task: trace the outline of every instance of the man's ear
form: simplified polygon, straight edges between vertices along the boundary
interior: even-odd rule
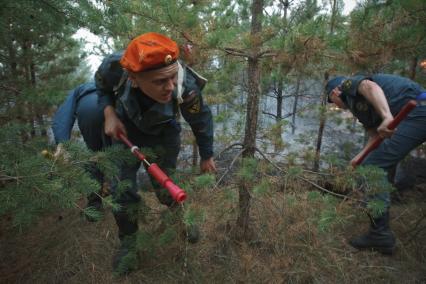
[[[128,77],[131,82],[131,87],[134,88],[138,88],[136,77],[136,74],[130,71],[128,71]]]
[[[136,78],[136,74],[134,72],[128,71],[128,75],[130,80],[135,81],[137,80],[135,80]]]

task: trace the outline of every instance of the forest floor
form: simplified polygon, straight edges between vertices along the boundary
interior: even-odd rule
[[[35,225],[26,230],[19,232],[12,228],[9,218],[0,219],[0,283],[426,283],[426,188],[418,187],[404,193],[400,201],[392,205],[391,213],[391,225],[397,237],[397,250],[393,256],[384,256],[376,252],[355,250],[347,244],[348,238],[368,230],[368,217],[351,202],[336,199],[309,188],[306,183],[297,182],[286,188],[274,187],[261,194],[253,194],[251,206],[251,231],[248,241],[238,241],[234,239],[235,224],[238,208],[238,192],[235,185],[230,184],[215,190],[205,189],[194,192],[186,206],[203,210],[205,219],[201,224],[202,239],[196,244],[189,244],[180,238],[139,253],[140,264],[137,270],[124,277],[114,277],[111,270],[111,259],[119,244],[116,225],[110,209],[105,209],[105,217],[98,222],[88,223],[76,208],[47,214]],[[150,210],[144,221],[140,219],[140,229],[155,235],[160,220],[161,212],[168,209],[158,203],[153,192],[141,192]],[[81,200],[79,206],[84,207],[86,200]]]

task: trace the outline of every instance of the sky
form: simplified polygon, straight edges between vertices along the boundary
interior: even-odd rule
[[[77,39],[82,39],[86,42],[85,44],[86,50],[88,51],[89,55],[93,49],[94,51],[94,47],[100,44],[100,39],[95,35],[88,30],[86,29],[79,29],[77,33],[73,37]],[[95,72],[102,60],[101,56],[96,55],[92,54],[88,56],[87,60],[88,64],[91,68],[92,72]],[[344,0],[344,6],[343,13],[344,15],[348,15],[355,7],[358,1],[354,0]]]
[[[344,0],[344,6],[343,13],[344,15],[348,15],[355,7],[357,3],[357,1],[355,0]]]
[[[79,39],[85,41],[85,47],[86,51],[90,54],[86,59],[87,62],[91,69],[93,73],[96,71],[102,60],[102,57],[98,55],[92,54],[91,54],[95,47],[100,45],[101,42],[99,38],[88,30],[89,29],[82,28],[77,31],[77,33],[73,36],[75,39]]]

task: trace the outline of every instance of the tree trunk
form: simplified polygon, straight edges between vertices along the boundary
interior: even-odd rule
[[[17,78],[17,63],[16,48],[15,48],[12,40],[11,39],[8,43],[8,47],[9,61],[10,70],[11,78],[14,80],[18,79]],[[13,32],[10,27],[11,27],[11,20],[9,17],[9,26],[8,24],[9,30],[9,34],[12,34]]]
[[[276,117],[276,122],[280,122],[282,119],[282,113],[283,95],[283,79],[281,74],[279,77],[278,75],[278,81],[277,94],[277,98]]]
[[[322,139],[325,126],[326,122],[326,114],[327,94],[323,91],[323,95],[321,97],[320,121],[317,140],[315,158],[313,168],[314,172],[319,170],[320,156],[322,144]],[[332,0],[332,10],[330,26],[330,35],[333,34],[334,30],[336,14],[338,12],[337,5],[337,0]],[[322,90],[323,90],[329,78],[329,73],[325,71],[324,76],[324,81]]]
[[[416,69],[418,61],[418,59],[419,58],[416,57],[412,58],[412,59],[410,63],[410,70],[409,77],[411,80],[415,80],[416,74]]]
[[[318,133],[316,148],[314,164],[313,168],[314,172],[319,170],[320,156],[321,151],[323,134],[326,122],[326,111],[327,95],[324,91],[321,97],[320,122]],[[324,75],[324,77],[323,90],[329,78],[329,75],[327,71]]]
[[[283,117],[282,113],[283,97],[283,77],[282,73],[280,73],[277,80],[278,80],[278,85],[276,91],[276,98],[277,102],[276,113],[276,122],[278,127],[277,132],[279,135],[274,142],[274,148],[275,152],[279,152],[282,148],[283,143],[281,134],[282,132],[282,122],[281,124]]]
[[[245,131],[244,141],[245,151],[242,157],[254,157],[254,155],[256,144],[256,138],[258,115],[258,110],[260,91],[260,69],[258,56],[261,44],[260,35],[262,27],[262,16],[264,1],[262,0],[254,0],[251,9],[252,14],[251,33],[252,44],[253,44],[250,55],[248,59],[248,67],[247,71],[248,77],[248,90],[247,109]],[[237,219],[237,238],[247,239],[249,223],[250,202],[251,198],[249,190],[250,188],[244,181],[240,184],[239,191],[239,215]]]
[[[293,105],[292,122],[292,134],[296,133],[295,132],[296,127],[295,125],[297,108],[298,104],[299,93],[300,87],[301,75],[299,74],[297,78],[296,88],[295,93],[294,103]]]
[[[193,139],[192,144],[192,166],[195,167],[197,166],[198,162],[198,146],[195,139]]]
[[[22,45],[23,55],[23,67],[25,71],[25,80],[26,86],[30,86],[33,82],[32,67],[30,56],[31,42],[30,40],[24,40]],[[23,103],[25,116],[24,115],[25,122],[30,128],[30,132],[22,131],[22,136],[24,141],[25,141],[35,136],[36,131],[33,117],[34,111],[34,106],[27,101]]]
[[[43,111],[39,109],[41,108],[34,107],[33,110],[33,116],[32,121],[33,119],[33,125],[38,125],[40,133],[40,135],[46,137],[47,135],[47,131],[46,131],[44,119],[42,113]],[[36,67],[31,57],[30,70],[31,86],[36,89]],[[34,130],[34,135],[38,134]]]
[[[330,34],[333,34],[334,30],[336,16],[337,8],[337,0],[332,0],[332,10],[330,25]]]

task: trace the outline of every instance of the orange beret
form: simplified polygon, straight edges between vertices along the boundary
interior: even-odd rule
[[[154,32],[150,32],[141,35],[132,40],[126,49],[120,61],[121,66],[126,69],[133,72],[140,72],[152,70],[164,67],[174,63],[177,59],[179,55],[179,49],[177,43],[165,36]]]

